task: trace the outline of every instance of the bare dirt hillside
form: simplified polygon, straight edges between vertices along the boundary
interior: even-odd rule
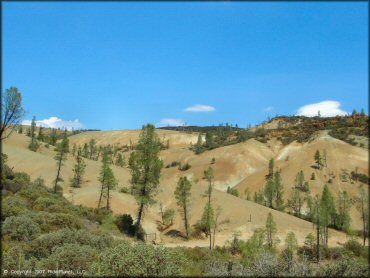
[[[204,194],[207,186],[202,173],[210,166],[214,167],[216,189],[213,196],[214,206],[223,208],[220,218],[221,224],[216,239],[217,244],[221,245],[231,238],[233,231],[240,230],[243,238],[247,238],[252,234],[254,229],[264,227],[268,212],[272,213],[277,223],[278,235],[283,245],[287,231],[294,231],[302,244],[307,233],[315,233],[312,223],[231,195],[225,192],[228,186],[237,188],[242,194],[247,187],[253,192],[264,187],[269,159],[275,158],[277,167],[281,168],[284,183],[285,197],[289,196],[297,172],[303,170],[307,180],[314,171],[317,179],[309,182],[313,193],[321,193],[323,185],[328,179],[329,172],[333,172],[336,177],[330,187],[335,194],[340,190],[347,190],[353,198],[357,193],[358,185],[339,181],[340,169],[345,168],[351,171],[357,166],[360,172],[367,173],[368,165],[367,151],[332,138],[325,133],[320,134],[317,139],[309,143],[299,144],[294,142],[284,148],[278,140],[270,140],[266,145],[253,139],[242,143],[219,148],[196,155],[189,149],[189,145],[196,142],[198,135],[158,129],[159,136],[163,142],[169,140],[170,148],[160,152],[165,166],[173,161],[191,164],[191,169],[182,172],[175,167],[163,168],[158,200],[164,207],[176,209],[175,224],[163,232],[157,231],[157,224],[160,219],[158,204],[151,207],[145,214],[143,225],[147,233],[156,233],[158,240],[169,246],[181,245],[194,246],[207,246],[208,239],[195,239],[185,243],[181,238],[170,236],[184,230],[173,194],[179,177],[186,175],[193,181],[190,220],[192,225],[199,221],[206,201]],[[52,186],[56,171],[55,153],[51,145],[48,149],[43,145],[37,153],[28,150],[27,146],[30,139],[24,135],[14,133],[3,145],[3,150],[9,157],[8,164],[16,170],[27,172],[33,179],[40,176],[45,179],[47,186]],[[97,206],[100,185],[98,179],[101,162],[84,159],[87,165],[84,183],[80,189],[70,190],[69,181],[72,176],[73,158],[70,154],[62,170],[64,196],[75,203],[93,207]],[[123,145],[137,142],[140,130],[128,131],[96,131],[80,133],[69,137],[70,145],[76,144],[80,146],[94,138],[98,144],[118,144]],[[125,186],[129,186],[130,173],[129,169],[112,166],[114,172],[119,181],[118,189],[112,194],[112,209],[116,214],[129,213],[136,216],[137,206],[134,197],[129,194],[121,193],[117,190]],[[328,167],[321,171],[311,168],[315,150],[327,149]],[[333,245],[346,240],[346,234],[332,230],[329,244]],[[360,228],[360,220],[357,212],[353,209],[354,228]],[[211,164],[211,158],[215,158],[215,164]],[[123,153],[127,159],[130,152]]]

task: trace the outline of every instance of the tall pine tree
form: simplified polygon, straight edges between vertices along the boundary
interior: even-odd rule
[[[73,178],[71,180],[71,186],[79,188],[81,185],[83,178],[84,173],[85,171],[86,165],[82,157],[82,150],[80,146],[77,151],[76,162],[73,169],[72,170],[74,174]]]
[[[187,179],[186,175],[185,177],[180,177],[175,192],[175,197],[177,201],[177,203],[180,208],[180,213],[182,214],[187,238],[189,238],[189,214],[188,216],[189,211],[191,191],[192,183]]]
[[[161,144],[158,136],[155,131],[155,127],[151,124],[146,124],[142,129],[137,146],[135,151],[131,153],[130,160],[130,165],[132,177],[131,180],[133,192],[139,207],[138,211],[137,220],[135,224],[135,237],[139,238],[139,230],[145,208],[151,205],[155,202],[155,197],[158,191],[160,174],[163,167],[163,162],[159,157],[159,153],[161,149]]]

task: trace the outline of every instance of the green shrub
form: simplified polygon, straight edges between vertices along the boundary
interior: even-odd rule
[[[181,166],[180,164],[179,169],[179,170],[184,171],[186,171],[191,168],[191,165],[188,163],[185,164]]]
[[[135,234],[136,227],[132,218],[131,215],[127,214],[123,214],[116,217],[115,223],[119,230],[129,236],[133,237]],[[138,237],[140,240],[144,240],[145,235],[145,231],[141,225],[140,225],[138,233]]]
[[[61,246],[56,247],[53,251],[51,255],[41,261],[42,268],[54,270],[58,269],[67,270],[72,270],[75,272],[80,271],[85,271],[89,268],[90,264],[98,259],[98,252],[100,251],[87,245],[81,245],[73,243],[69,243]]]
[[[166,168],[175,167],[179,166],[182,164],[178,161],[172,161],[171,163],[166,166]]]
[[[112,245],[113,241],[112,237],[104,234],[102,235],[96,235],[86,230],[73,230],[67,228],[51,233],[43,234],[31,242],[31,253],[38,258],[46,257],[50,255],[53,249],[59,246],[66,244],[71,244],[88,245],[93,248],[101,250]]]
[[[130,194],[130,191],[128,187],[122,187],[119,191],[119,192],[128,194],[129,192]]]
[[[348,256],[345,256],[341,259],[328,264],[323,264],[316,275],[318,276],[333,277],[369,277],[369,271],[367,262],[361,262],[359,259]]]
[[[52,196],[44,197],[39,197],[34,201],[33,205],[33,209],[37,211],[42,211],[58,213],[76,214],[78,210],[71,204],[61,196],[60,196],[50,195]]]
[[[135,227],[133,223],[133,218],[128,214],[124,214],[116,217],[116,224],[119,230],[124,233],[131,236],[134,236],[135,231]]]
[[[163,218],[165,226],[166,225],[168,225],[173,223],[173,219],[175,214],[175,210],[173,209],[166,209],[163,214]]]
[[[82,229],[84,226],[79,218],[73,215],[62,213],[51,213],[43,211],[39,211],[41,212],[31,213],[27,215],[27,216],[37,223],[38,223],[43,233],[44,232],[48,232],[53,231],[67,227],[71,229]]]
[[[14,240],[29,241],[35,238],[41,231],[39,225],[32,220],[25,216],[9,216],[11,217],[7,217],[3,223],[2,228],[3,235],[7,235],[12,239]]]
[[[230,186],[228,186],[227,191],[227,193],[235,196],[238,197],[240,196],[240,194],[238,190],[234,188],[230,188]]]
[[[2,269],[5,270],[30,270],[41,269],[41,267],[38,260],[37,259],[33,257],[26,259],[26,251],[27,247],[22,244],[19,244],[14,246],[7,250],[3,250],[2,257]]]
[[[166,276],[164,277],[180,275],[187,261],[183,253],[178,251],[178,249],[174,250],[161,246],[155,247],[143,243],[133,244],[127,241],[123,241],[112,248],[108,249],[101,253],[99,260],[92,265],[92,273],[102,276]]]
[[[30,176],[27,174],[23,172],[18,172],[14,174],[14,178],[10,180],[9,179],[4,182],[4,189],[5,189],[14,193],[18,192],[19,191],[24,187],[28,186],[30,183]]]
[[[4,220],[8,217],[13,216],[18,216],[28,211],[27,206],[27,200],[21,197],[17,196],[10,196],[6,198],[3,198],[2,207],[2,220]]]
[[[19,195],[23,197],[29,201],[31,206],[33,206],[33,202],[38,198],[41,197],[45,197],[50,196],[50,194],[46,187],[40,186],[38,186],[34,184],[32,184],[23,188],[19,191]]]
[[[357,241],[353,239],[352,239],[348,241],[344,244],[344,246],[345,248],[350,251],[356,256],[358,257],[363,256],[361,257],[367,258],[368,254],[368,247],[362,245]]]

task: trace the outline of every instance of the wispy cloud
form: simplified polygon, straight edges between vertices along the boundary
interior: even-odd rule
[[[269,106],[265,108],[264,109],[265,112],[269,112],[273,110],[274,108],[271,106]]]
[[[48,119],[38,120],[36,120],[36,124],[37,126],[41,126],[49,128],[59,128],[63,129],[72,130],[72,128],[75,130],[84,128],[84,125],[77,119],[73,121],[69,120],[63,120],[57,117],[53,116]],[[21,123],[24,125],[31,125],[31,120],[25,120]]]
[[[162,119],[161,118],[159,125],[164,126],[183,126],[185,123],[186,122],[182,119],[166,118]]]
[[[340,109],[341,103],[337,101],[327,100],[328,101],[323,101],[318,103],[310,104],[303,106],[298,109],[297,115],[305,116],[310,117],[316,116],[318,115],[318,111],[320,111],[320,115],[324,117],[343,116],[348,114],[349,113],[345,111]]]
[[[209,105],[205,105],[197,104],[186,108],[185,111],[188,112],[211,112],[216,110],[215,107]]]

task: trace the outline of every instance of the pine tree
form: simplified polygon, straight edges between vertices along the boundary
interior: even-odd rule
[[[320,216],[321,211],[319,199],[318,195],[316,195],[314,206],[314,210],[313,219],[316,225],[316,229],[317,233],[316,238],[317,242],[316,243],[316,249],[317,263],[321,262],[320,261],[320,234],[322,229],[321,228],[322,222],[320,221],[321,215]]]
[[[288,201],[288,206],[296,216],[300,217],[301,216],[302,208],[304,204],[304,199],[299,189],[298,188],[294,188],[291,194],[291,196],[289,200]]]
[[[67,138],[68,134],[67,136],[67,129],[65,129],[63,135],[63,140],[65,140],[65,149],[66,153],[69,153],[69,140]]]
[[[92,138],[91,140],[90,138],[89,145],[89,159],[93,159],[94,156],[96,152],[96,142],[94,138]]]
[[[363,184],[361,184],[359,190],[359,194],[357,200],[358,200],[357,205],[357,209],[359,210],[363,224],[363,244],[365,247],[366,243],[366,237],[368,236],[369,226],[369,199],[368,192],[365,191]]]
[[[96,161],[98,161],[101,153],[102,153],[103,147],[101,146],[99,146],[97,154],[95,158]]]
[[[9,137],[16,127],[16,126],[20,124],[25,112],[22,106],[22,95],[18,88],[14,87],[9,87],[11,88],[6,89],[4,93],[1,94],[1,108],[0,131],[0,141],[4,140],[5,138]]]
[[[206,132],[205,141],[205,147],[210,150],[211,149],[213,149],[215,144],[214,141],[214,137],[212,132]]]
[[[118,153],[117,158],[115,164],[118,166],[123,168],[124,166],[125,168],[125,160],[124,156],[120,153]]]
[[[110,167],[111,163],[111,150],[109,146],[106,146],[103,150],[102,168],[101,168],[99,180],[101,183],[101,188],[99,200],[98,205],[98,209],[101,208],[102,203],[104,198],[105,200],[106,198],[106,209],[110,211],[110,191],[116,188],[118,182],[114,175],[113,171]]]
[[[82,154],[83,157],[85,158],[89,158],[89,152],[88,145],[86,142],[83,147]]]
[[[322,159],[321,155],[318,149],[315,153],[314,157],[317,169],[321,169],[322,164],[323,166]]]
[[[221,207],[219,205],[216,209],[216,213],[214,219],[213,231],[213,235],[212,248],[214,249],[215,244],[216,232],[218,224],[218,220],[220,215],[222,211]]]
[[[213,168],[209,166],[207,170],[204,172],[205,176],[206,179],[208,183],[208,187],[206,193],[206,194],[208,198],[208,202],[204,211],[208,213],[206,217],[207,217],[207,221],[206,222],[208,226],[207,225],[208,234],[210,239],[210,243],[209,248],[212,249],[212,234],[211,232],[212,226],[214,222],[214,212],[211,203],[211,199],[213,188],[213,178],[214,180]]]
[[[72,151],[72,155],[75,156],[77,148],[76,144],[73,144]],[[81,151],[81,156],[82,154],[82,149]]]
[[[276,205],[276,209],[281,210],[285,209],[284,208],[284,207],[283,192],[284,194],[283,188],[284,186],[282,182],[281,174],[281,170],[279,170],[275,172],[274,177],[274,182],[276,193],[276,202],[275,200]]]
[[[39,132],[37,138],[37,140],[42,141],[44,141],[44,136],[42,132],[42,126],[39,127]]]
[[[200,133],[198,136],[198,138],[197,142],[194,147],[195,153],[195,154],[199,154],[203,152],[202,137]]]
[[[274,160],[272,157],[269,161],[269,170],[268,179],[272,179],[274,175]]]
[[[180,177],[174,194],[177,201],[177,205],[180,207],[180,211],[182,214],[187,238],[189,238],[189,223],[188,216],[190,203],[191,189],[192,185],[190,181],[188,180],[186,176],[184,177]]]
[[[274,182],[272,179],[269,179],[266,184],[264,191],[264,195],[266,199],[266,206],[273,208],[274,201],[276,194],[276,190]]]
[[[301,189],[303,188],[304,184],[304,174],[302,170],[301,171],[297,173],[295,180],[295,187]]]
[[[34,116],[31,123],[30,132],[31,141],[29,145],[29,149],[35,152],[36,152],[39,147],[39,145],[36,139],[35,131],[36,127],[36,120],[35,116]]]
[[[267,241],[269,248],[272,248],[274,243],[274,235],[275,235],[277,231],[276,224],[271,213],[272,212],[269,212],[266,223],[266,229]]]
[[[325,148],[323,151],[323,166],[327,167],[327,152]]]
[[[320,208],[322,219],[321,218],[323,229],[323,242],[327,247],[328,241],[328,235],[329,225],[335,225],[336,217],[336,209],[334,197],[332,195],[327,184],[325,184],[322,195],[320,203]]]
[[[211,230],[214,224],[214,218],[215,216],[213,208],[211,204],[207,202],[204,208],[203,213],[201,219],[200,225],[203,230],[204,230],[207,237],[209,236],[210,240],[210,250],[212,247],[212,235]]]
[[[76,160],[76,164],[75,164],[73,169],[71,170],[74,172],[74,176],[71,180],[71,186],[79,188],[82,182],[83,176],[85,171],[86,165],[82,157],[82,151],[80,147],[79,146],[77,153]]]
[[[155,202],[155,198],[160,184],[159,183],[160,174],[163,167],[163,162],[159,157],[159,153],[161,148],[161,144],[157,134],[156,134],[154,125],[148,124],[143,128],[139,138],[139,141],[136,147],[136,151],[132,152],[130,158],[130,167],[132,176],[131,181],[133,188],[133,193],[139,206],[137,220],[135,226],[135,237],[139,237],[140,222],[142,221],[144,209]]]
[[[349,212],[351,207],[351,204],[349,196],[347,192],[345,191],[339,193],[338,206],[338,227],[342,230],[346,232],[348,232],[350,227],[350,224],[351,220]]]
[[[21,134],[23,133],[23,126],[21,125],[19,125],[18,133]]]
[[[56,129],[53,128],[50,135],[49,143],[54,146],[56,145],[57,139]]]
[[[65,136],[62,141],[61,143],[57,144],[56,151],[57,152],[54,158],[57,162],[57,173],[56,178],[54,184],[54,193],[57,193],[59,189],[58,186],[58,182],[63,180],[61,176],[61,169],[64,164],[62,163],[67,159],[68,143],[68,138]]]
[[[284,253],[285,253],[288,264],[288,272],[290,272],[292,265],[293,260],[294,258],[294,254],[298,248],[298,243],[295,235],[293,232],[289,232],[286,238],[285,243],[286,248]]]
[[[106,169],[105,177],[105,181],[106,185],[105,187],[107,191],[107,201],[106,206],[107,210],[110,210],[110,200],[111,196],[110,194],[111,190],[113,190],[117,187],[118,183],[117,179],[116,179],[112,170],[109,166]]]

